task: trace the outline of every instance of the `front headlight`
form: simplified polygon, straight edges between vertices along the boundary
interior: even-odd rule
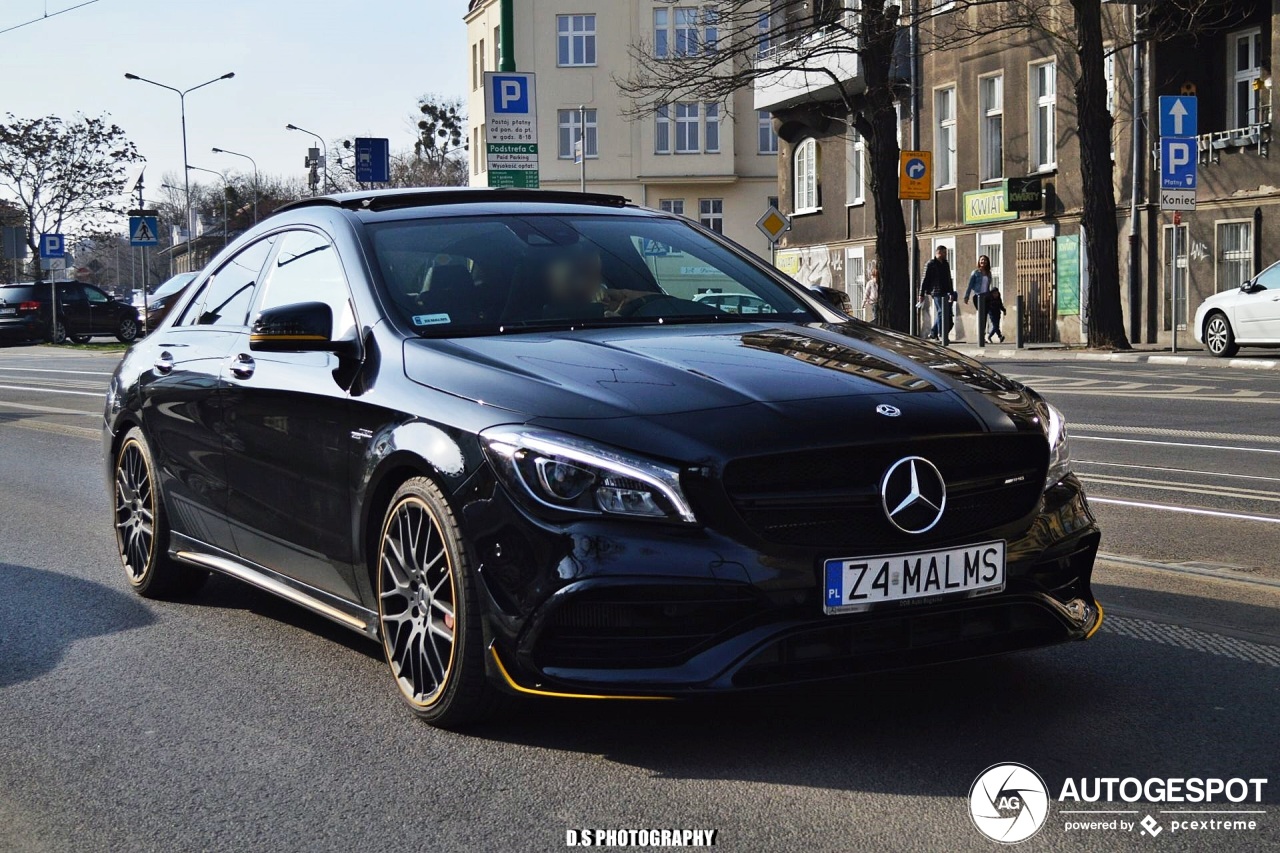
[[[1053,405],[1045,402],[1043,406],[1045,413],[1042,419],[1045,427],[1050,449],[1050,459],[1045,486],[1046,490],[1055,485],[1071,472],[1071,461],[1069,443],[1065,419],[1061,412]]]
[[[504,483],[517,495],[529,497],[538,505],[567,513],[642,518],[696,524],[696,518],[681,488],[677,469],[579,438],[532,427],[495,427],[480,434],[487,455]]]

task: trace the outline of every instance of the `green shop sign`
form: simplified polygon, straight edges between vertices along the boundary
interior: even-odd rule
[[[963,220],[965,224],[978,224],[1014,220],[1018,218],[1018,213],[1006,209],[1004,187],[997,187],[992,189],[966,192],[963,197]]]

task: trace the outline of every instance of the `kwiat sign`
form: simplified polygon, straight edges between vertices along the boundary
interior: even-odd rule
[[[1005,844],[1016,844],[1036,836],[1047,824],[1071,835],[1128,834],[1151,840],[1168,831],[1170,836],[1194,834],[1204,839],[1258,831],[1268,814],[1262,803],[1268,779],[1231,777],[1067,777],[1058,792],[1056,820],[1048,785],[1036,771],[1025,765],[1009,762],[991,766],[977,776],[969,792],[969,813],[975,829],[987,838]]]

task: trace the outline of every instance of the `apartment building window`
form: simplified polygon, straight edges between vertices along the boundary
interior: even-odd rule
[[[478,175],[480,171],[480,159],[481,155],[480,148],[479,127],[472,127],[472,142],[471,146],[472,162],[472,173]]]
[[[589,109],[582,111],[575,109],[563,109],[558,111],[558,122],[559,134],[558,157],[562,159],[573,159],[575,155],[575,144],[582,130],[582,118],[585,111],[585,126],[584,153],[587,158],[598,158],[597,109]]]
[[[864,320],[870,320],[867,310],[863,305],[865,295],[866,277],[865,248],[859,246],[845,248],[845,289],[853,306],[854,316]]]
[[[992,286],[1003,289],[1003,236],[1001,232],[988,232],[979,234],[977,238],[977,252],[978,256],[985,255],[990,259],[991,269]]]
[[[997,180],[1003,177],[1003,74],[979,78],[981,119],[980,132],[980,180],[985,181]]]
[[[935,145],[937,165],[937,184],[938,188],[954,187],[957,182],[956,117],[956,91],[954,86],[935,90]]]
[[[758,115],[758,153],[762,155],[776,155],[778,151],[778,137],[773,127],[772,114],[765,110],[759,110]]]
[[[704,149],[706,153],[718,153],[720,149],[720,125],[721,117],[720,104],[713,102],[704,104],[705,123],[704,128],[704,136],[705,142]]]
[[[471,47],[471,82],[473,91],[479,88],[480,82],[478,52],[478,45],[473,43]]]
[[[1216,223],[1217,262],[1216,275],[1216,285],[1219,292],[1240,288],[1251,275],[1253,259],[1253,245],[1252,222],[1247,221],[1228,221]]]
[[[1113,119],[1110,148],[1113,161],[1116,151],[1117,126],[1115,121],[1116,117],[1117,95],[1116,84],[1116,56],[1114,52],[1114,46],[1108,44],[1105,48],[1108,52],[1104,58],[1104,84],[1106,88],[1106,100],[1107,110]]]
[[[1261,122],[1258,112],[1258,93],[1253,84],[1261,77],[1262,49],[1261,33],[1259,28],[1231,34],[1228,38],[1228,52],[1230,64],[1231,91],[1227,94],[1230,110],[1229,118],[1233,129]]]
[[[1034,170],[1050,170],[1056,168],[1056,62],[1048,61],[1032,65],[1030,71],[1031,149],[1031,163]]]
[[[655,152],[659,154],[671,154],[671,125],[670,114],[671,110],[668,105],[659,105],[655,113]]]
[[[724,206],[723,199],[717,198],[713,199],[700,199],[699,206],[699,221],[701,225],[717,233],[723,234],[724,228]]]
[[[479,41],[478,50],[480,65],[480,74],[482,79],[487,69],[486,64],[485,41],[483,38]]]
[[[793,209],[795,213],[813,212],[820,209],[818,161],[819,159],[817,141],[811,137],[804,140],[797,145],[794,154],[794,200]]]
[[[493,29],[492,46],[493,44],[493,69],[498,70],[501,65],[501,29],[499,25]]]
[[[757,26],[758,30],[756,35],[757,53],[760,57],[768,54],[775,42],[774,28],[782,23],[782,15],[775,12],[771,7],[760,13]]]
[[[581,15],[558,15],[557,21],[558,67],[584,66],[594,66],[596,62],[596,16],[591,13]]]
[[[700,105],[696,103],[677,103],[675,107],[675,149],[677,153],[698,153],[700,149]]]
[[[665,58],[693,56],[702,51],[714,51],[718,40],[719,19],[716,11],[710,7],[681,6],[654,9],[654,55],[658,58]]]
[[[659,209],[665,212],[683,216],[685,211],[685,204],[684,199],[660,199],[659,204]]]
[[[846,204],[852,205],[865,203],[865,145],[862,135],[850,125],[847,136],[846,147]]]

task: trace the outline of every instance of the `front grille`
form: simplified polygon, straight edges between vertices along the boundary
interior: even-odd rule
[[[541,632],[535,648],[535,662],[542,668],[643,668],[677,666],[711,644],[716,637],[763,609],[759,598],[742,584],[659,584],[595,588],[577,593],[556,609]]]
[[[863,553],[973,537],[1023,518],[1033,511],[1042,493],[1048,455],[1045,437],[1036,433],[936,437],[905,442],[852,445],[838,448],[745,458],[729,462],[724,471],[724,486],[739,517],[755,535],[768,542],[785,545],[825,547],[856,547]],[[900,458],[911,455],[923,457],[937,466],[947,484],[947,504],[942,518],[934,529],[920,536],[904,534],[889,523],[880,504],[879,483],[886,470]]]

